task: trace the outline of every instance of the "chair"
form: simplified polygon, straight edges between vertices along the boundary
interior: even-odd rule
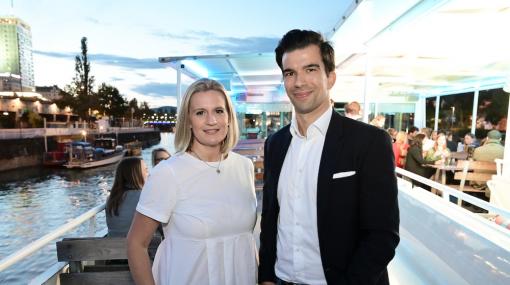
[[[57,257],[60,262],[64,261],[69,263],[69,269],[67,273],[61,273],[59,276],[60,284],[65,285],[90,284],[95,284],[100,285],[105,284],[134,284],[127,264],[118,263],[114,261],[127,259],[127,242],[126,238],[108,238],[87,237],[83,238],[65,238],[61,241],[57,242]],[[151,242],[148,249],[149,257],[153,260],[157,249],[161,241],[161,237],[154,237]],[[111,261],[109,265],[104,261]]]
[[[454,175],[454,179],[460,181],[460,185],[448,185],[449,187],[454,188],[458,190],[463,192],[480,193],[487,193],[486,185],[487,181],[492,180],[492,175],[496,173],[496,163],[492,162],[476,161],[465,160],[461,160],[457,162],[457,167],[461,171],[456,171]],[[458,199],[458,205],[461,205],[461,201],[462,200]]]

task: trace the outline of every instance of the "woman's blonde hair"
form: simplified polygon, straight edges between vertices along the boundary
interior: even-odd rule
[[[190,102],[192,97],[195,93],[208,91],[212,90],[220,92],[224,97],[228,116],[227,135],[221,145],[220,152],[223,153],[227,153],[237,144],[239,137],[239,132],[238,125],[234,108],[230,98],[227,94],[223,86],[218,82],[212,79],[202,78],[190,85],[186,91],[182,100],[178,113],[174,143],[177,152],[184,152],[190,149],[193,139],[193,134],[190,125]]]
[[[406,143],[407,139],[407,135],[406,132],[402,131],[399,131],[396,136],[396,141],[394,142],[399,143]]]

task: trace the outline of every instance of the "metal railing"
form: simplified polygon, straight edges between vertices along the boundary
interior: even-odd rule
[[[90,220],[89,227],[89,236],[94,236],[96,231],[95,218],[97,214],[105,209],[106,203],[95,207],[83,214],[78,217],[71,220],[57,229],[35,241],[26,246],[20,250],[8,256],[0,261],[0,272],[1,272],[30,255],[34,253],[49,243],[67,233],[82,224],[89,220]]]
[[[12,254],[0,261],[0,272],[1,272],[30,255],[34,253],[44,246],[49,243],[82,224],[90,220],[89,229],[89,236],[95,236],[96,233],[95,220],[96,215],[105,209],[105,203],[90,210],[69,222],[52,232],[33,242],[22,249]],[[442,199],[447,200],[450,208],[459,207],[456,203],[450,203],[450,196],[456,197],[488,211],[494,214],[500,215],[506,219],[510,219],[510,211],[495,206],[487,202],[460,191],[410,172],[396,167],[396,173],[401,175],[405,178],[409,178],[434,188],[442,192]],[[497,230],[505,230],[495,224],[484,222]],[[53,274],[56,269],[45,272],[44,276],[49,276]],[[400,183],[406,183],[410,184],[410,182],[399,179]],[[57,264],[58,270],[66,264]],[[403,190],[404,185],[399,185],[399,192]],[[485,219],[479,218],[481,221]]]
[[[502,208],[497,207],[483,200],[477,198],[466,193],[434,181],[400,168],[396,168],[396,173],[411,179],[432,187],[442,192],[443,199],[450,201],[450,196],[452,196],[465,201],[471,204],[488,211],[488,212],[499,215],[507,219],[510,219],[510,211]]]
[[[84,128],[76,128],[71,127],[67,128],[28,128],[6,129],[0,129],[0,140],[34,138],[48,136],[80,135],[84,129],[87,133],[87,134],[94,135],[105,133],[116,133],[145,132],[150,132],[154,130],[152,128],[130,127],[126,127],[122,128],[118,127],[110,127],[105,130],[92,129]]]

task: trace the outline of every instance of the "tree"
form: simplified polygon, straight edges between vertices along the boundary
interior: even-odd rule
[[[73,109],[74,111],[74,109],[77,104],[77,98],[70,93],[68,92],[62,91],[60,92],[61,98],[56,100],[55,101],[56,105],[61,109],[64,109],[65,107],[69,107]]]
[[[139,118],[147,119],[150,116],[151,112],[150,108],[147,102],[146,101],[142,101],[140,104],[139,108],[140,112],[140,116]],[[145,118],[144,116],[145,114]]]
[[[20,121],[26,124],[26,127],[33,128],[39,128],[43,126],[43,120],[41,116],[36,112],[34,112],[28,109],[24,109],[22,115],[20,119]]]
[[[87,37],[83,37],[81,40],[81,55],[77,55],[75,58],[75,76],[72,83],[65,88],[67,92],[71,94],[75,98],[74,103],[71,107],[80,117],[85,118],[89,117],[89,112],[97,108],[98,106],[97,98],[92,90],[95,79],[90,74],[90,63],[88,59]]]
[[[122,117],[126,112],[128,108],[126,102],[125,98],[121,95],[116,87],[102,83],[97,92],[98,110],[102,113],[109,116],[118,117]]]

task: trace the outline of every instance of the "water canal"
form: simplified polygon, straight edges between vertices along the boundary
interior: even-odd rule
[[[78,216],[90,209],[105,202],[110,188],[113,184],[115,164],[103,167],[86,170],[77,170],[42,168],[31,168],[0,173],[0,259],[4,258],[64,224],[69,220]],[[16,264],[0,274],[0,284],[12,285],[25,284],[56,262],[55,242],[52,242],[35,254]],[[143,150],[142,157],[150,168],[152,148],[163,147],[174,153],[172,133],[162,133],[160,144]],[[88,222],[84,226],[80,227],[65,237],[78,236],[87,236]],[[104,211],[97,218],[97,229],[105,229]]]

